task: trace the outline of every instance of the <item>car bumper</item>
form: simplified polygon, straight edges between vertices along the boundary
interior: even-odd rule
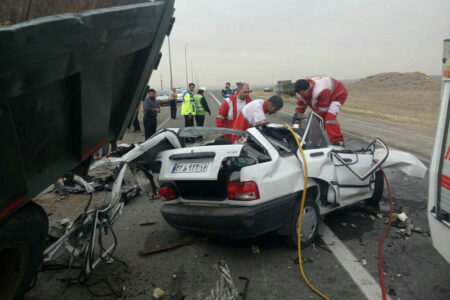
[[[161,208],[161,212],[168,224],[177,229],[209,234],[215,234],[235,238],[248,238],[255,237],[268,232],[282,229],[286,229],[292,219],[292,214],[295,203],[298,199],[298,193],[286,196],[258,205],[252,206],[209,206],[187,205],[181,203],[171,204],[166,204]]]

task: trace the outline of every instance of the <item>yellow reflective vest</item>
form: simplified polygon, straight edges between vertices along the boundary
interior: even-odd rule
[[[196,108],[194,99],[192,94],[188,91],[187,90],[183,96],[182,106],[181,111],[181,115],[195,115],[196,113]]]

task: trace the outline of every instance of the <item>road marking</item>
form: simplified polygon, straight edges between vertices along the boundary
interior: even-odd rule
[[[157,128],[158,131],[160,128],[162,128],[162,126],[166,124],[171,118],[170,116],[160,124]]]
[[[280,110],[279,112],[283,113],[289,116],[294,116],[292,115],[294,114],[290,113]]]
[[[214,99],[218,104],[220,107],[221,103],[218,99],[217,99],[215,95],[210,92],[209,93]]]
[[[340,263],[352,278],[355,283],[361,290],[368,299],[382,299],[380,288],[379,284],[375,280],[361,264],[358,260],[335,234],[331,230],[324,222],[321,222],[319,228],[319,233],[322,239]]]

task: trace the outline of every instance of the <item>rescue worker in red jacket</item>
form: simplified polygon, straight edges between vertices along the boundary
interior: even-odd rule
[[[229,128],[233,128],[233,124],[239,114],[244,106],[253,100],[249,97],[250,89],[248,83],[240,83],[237,88],[236,93],[233,93],[229,98],[224,100],[221,105],[219,109],[219,113],[216,119],[216,123],[217,127]]]
[[[283,106],[283,100],[279,95],[274,95],[266,101],[261,99],[256,99],[245,105],[235,122],[232,128],[244,131],[251,127],[262,123],[267,122],[266,117],[267,114],[270,115],[275,113],[280,110]]]
[[[336,79],[328,77],[317,77],[319,78],[305,79],[300,79],[295,82],[295,90],[297,98],[297,102],[296,115],[294,116],[294,120],[298,118],[298,114],[303,114],[308,106],[316,113],[320,115],[324,120],[325,129],[331,142],[336,145],[343,145],[344,139],[338,122],[336,117],[341,107],[344,103],[347,97],[347,91],[344,85]]]

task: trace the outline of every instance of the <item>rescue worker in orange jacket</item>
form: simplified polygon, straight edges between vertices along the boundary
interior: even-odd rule
[[[296,115],[303,114],[308,106],[316,113],[321,116],[324,120],[325,129],[331,142],[336,145],[343,145],[344,138],[341,132],[339,124],[336,117],[345,101],[347,97],[347,91],[344,85],[336,79],[328,77],[317,77],[319,78],[305,79],[300,79],[295,82],[295,90],[297,98],[297,102]],[[297,119],[295,115],[293,119]]]
[[[236,93],[233,93],[229,98],[224,100],[221,105],[219,109],[219,113],[216,119],[216,123],[217,127],[229,128],[233,128],[233,124],[239,114],[244,106],[252,100],[249,96],[250,90],[248,83],[240,83],[237,88]]]

